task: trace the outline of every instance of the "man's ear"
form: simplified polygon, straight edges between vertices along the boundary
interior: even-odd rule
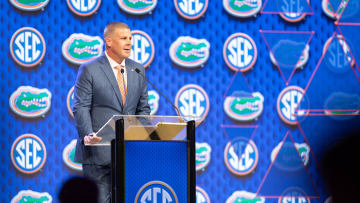
[[[112,45],[112,41],[110,37],[106,37],[108,38],[105,38],[105,43],[106,47],[111,47]]]

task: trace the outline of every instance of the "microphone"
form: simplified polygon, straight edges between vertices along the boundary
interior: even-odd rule
[[[155,89],[171,104],[174,109],[176,109],[177,115],[180,116],[180,114],[179,109],[175,106],[173,102],[170,101],[172,100],[167,99],[169,98],[165,96],[153,83],[149,81],[143,73],[137,68],[134,70],[140,75]]]

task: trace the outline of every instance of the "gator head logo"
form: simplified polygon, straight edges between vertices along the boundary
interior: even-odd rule
[[[176,194],[172,188],[166,183],[161,181],[150,181],[141,187],[138,191],[134,202],[136,203],[151,202],[165,202],[178,203],[178,199]]]
[[[25,134],[18,137],[14,142],[11,149],[11,154],[10,152],[12,162],[15,168],[22,173],[27,174],[33,174],[39,171],[44,165],[47,157],[46,150],[45,146],[42,140],[38,137],[32,134]]]
[[[49,2],[49,0],[10,0],[10,3],[17,8],[24,11],[35,11],[43,9]]]
[[[326,99],[324,109],[325,107],[325,114],[331,116],[332,118],[339,119],[349,119],[353,117],[352,115],[358,115],[360,111],[360,96],[357,94],[351,94],[343,92],[334,92]]]
[[[67,4],[71,11],[75,14],[79,16],[89,16],[93,14],[98,10],[100,6],[101,0],[67,0]]]
[[[308,198],[307,197],[307,196],[300,188],[292,187],[290,188],[288,188],[282,195],[281,193],[281,198],[279,198],[278,203],[290,203],[288,202],[295,203],[311,203],[310,199]]]
[[[77,141],[78,140],[74,139],[67,145],[66,146],[63,151],[62,155],[64,163],[70,168],[77,171],[82,171],[82,164],[74,161],[75,154],[75,150]]]
[[[181,115],[183,116],[184,120],[189,121],[189,118],[186,116],[192,116],[196,118],[194,119],[197,123],[198,124],[202,122],[206,117],[208,113],[210,106],[209,98],[206,92],[200,86],[192,84],[188,84],[181,88],[178,92],[175,99],[175,105],[179,110]]]
[[[170,57],[173,62],[178,65],[183,67],[187,67],[190,68],[202,66],[208,59],[210,54],[209,49],[210,51],[210,46],[209,42],[205,39],[198,39],[187,36],[180,36],[176,41],[171,44],[169,51]]]
[[[256,197],[256,195],[255,193],[251,193],[246,191],[235,191],[226,201],[226,203],[265,203],[265,198],[261,197]]]
[[[280,150],[280,149],[285,150],[289,149],[289,148],[294,146],[294,144],[289,142],[284,143],[282,140],[272,151],[271,154],[271,160],[273,163],[276,157],[277,159],[276,165],[282,168],[291,168],[297,164],[297,162],[292,163],[291,160],[297,160],[297,157],[294,158],[289,156],[285,157],[286,153],[282,154],[282,157],[277,156]],[[307,166],[309,162],[310,147],[305,143],[295,143],[295,147],[297,151],[300,156],[304,166]]]
[[[207,9],[209,0],[200,0],[196,1],[188,0],[174,0],[174,2],[176,10],[178,13],[179,14],[186,19],[193,20],[200,18],[205,12]]]
[[[322,0],[322,9],[325,14],[329,17],[333,19],[337,19],[339,18],[341,14],[344,10],[349,1],[350,0]],[[351,0],[350,2],[352,2]]]
[[[49,90],[47,89],[40,89],[29,86],[20,86],[10,97],[9,102],[10,108],[18,115],[23,117],[32,118],[42,116],[46,113],[47,113],[50,108],[51,104],[51,94]]]
[[[211,157],[211,146],[206,143],[200,143],[196,142],[196,171],[204,170],[208,165],[210,161]]]
[[[223,0],[223,6],[228,13],[236,17],[248,17],[256,15],[260,10],[262,5],[262,0]]]
[[[73,103],[74,99],[74,87],[72,87],[69,91],[67,95],[67,98],[66,102],[68,111],[71,117],[74,117],[72,110]]]
[[[257,49],[254,41],[247,35],[243,33],[236,33],[232,35],[226,40],[226,41],[223,48],[223,55],[225,62],[229,68],[233,70],[234,71],[238,71],[239,69],[242,73],[243,72],[250,70],[254,65],[256,61],[257,57]]]
[[[39,64],[43,59],[45,55],[46,49],[45,41],[41,33],[35,29],[30,27],[23,27],[16,31],[13,35],[10,42],[10,51],[11,55],[15,62],[24,67],[33,67]]]
[[[327,40],[323,48],[323,55],[327,53],[328,53],[325,58],[325,61],[328,66],[327,67],[332,71],[336,73],[343,73],[349,70],[350,70],[349,65],[354,68],[355,63],[355,59],[354,61],[351,55],[350,50],[350,49],[343,36],[341,35],[334,35]]]
[[[70,37],[66,39],[62,45],[62,53],[65,58],[72,63],[80,65],[81,64],[89,61],[99,56],[103,53],[103,41],[100,37],[96,36],[90,36],[83,34],[79,33],[75,33],[70,36]]]
[[[159,107],[159,95],[156,91],[152,90],[148,91],[148,102],[150,106],[151,111],[150,114],[151,115],[155,115]]]
[[[304,48],[304,44],[303,43],[299,43],[291,40],[280,40],[272,49],[270,53],[270,58],[273,64],[276,65],[289,69],[291,69],[295,67],[296,69],[300,69],[305,66],[309,58],[309,45],[307,44],[306,43],[305,48],[302,52],[302,54],[299,59],[298,56],[298,50]],[[293,63],[297,61],[296,65]]]
[[[277,110],[281,120],[290,125],[295,125],[298,123],[297,118],[297,116],[303,116],[309,112],[305,110],[302,109],[307,109],[309,106],[309,101],[306,96],[304,98],[304,90],[301,88],[297,86],[289,86],[282,90],[278,97],[277,102]]]
[[[201,188],[197,186],[196,187],[196,203],[210,203],[210,199],[207,193]]]
[[[144,66],[145,68],[149,66],[153,60],[154,59],[155,51],[154,44],[150,36],[144,32],[139,30],[135,30],[131,32],[132,36],[132,47],[129,59],[130,58]]]
[[[12,198],[11,203],[51,203],[52,201],[52,197],[49,193],[45,192],[41,193],[30,190],[21,190],[16,196]]]
[[[150,12],[156,7],[157,1],[158,0],[117,0],[117,2],[120,8],[129,14],[140,15],[148,13],[152,13]]]
[[[248,121],[256,119],[262,112],[263,110],[263,106],[264,98],[262,94],[258,92],[252,93],[252,94],[242,91],[238,92],[234,92],[231,96],[227,96],[224,102],[224,110],[227,115],[231,118],[237,121]]]
[[[254,142],[253,141],[246,138],[240,137],[228,142],[224,151],[224,156],[225,164],[229,171],[234,174],[240,176],[244,176],[249,174],[254,171],[257,165],[259,157],[257,148]]]

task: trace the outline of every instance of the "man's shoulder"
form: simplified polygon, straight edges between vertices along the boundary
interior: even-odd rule
[[[98,67],[100,65],[105,63],[106,57],[105,55],[102,55],[92,60],[82,64],[80,67],[80,69],[94,69],[94,67]]]
[[[144,67],[139,63],[131,59],[127,58],[125,60],[125,65],[128,66],[141,69],[144,69]]]

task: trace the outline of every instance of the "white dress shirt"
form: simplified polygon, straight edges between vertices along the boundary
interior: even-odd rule
[[[117,75],[119,70],[114,67],[116,67],[120,65],[120,66],[124,67],[124,71],[123,75],[124,79],[125,87],[127,87],[127,72],[125,66],[126,68],[125,63],[125,59],[120,63],[122,64],[119,64],[110,57],[108,55],[105,50],[105,54],[109,62],[115,76],[116,79],[117,77]]]

